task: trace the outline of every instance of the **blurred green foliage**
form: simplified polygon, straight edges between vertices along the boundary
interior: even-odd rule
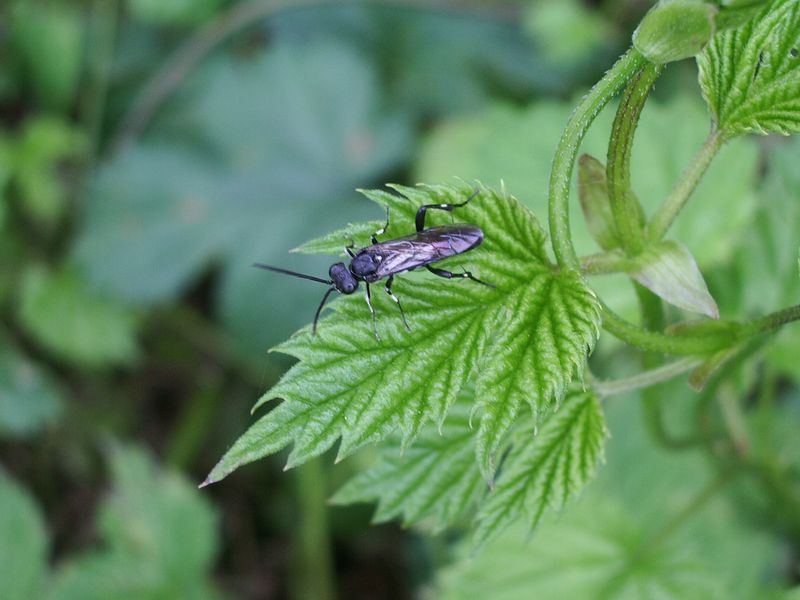
[[[608,402],[611,439],[600,477],[560,519],[551,518],[528,540],[523,529],[513,529],[472,559],[465,543],[450,557],[449,540],[389,527],[367,529],[368,512],[357,507],[329,509],[305,498],[276,462],[263,463],[203,493],[192,488],[249,422],[248,407],[289,365],[266,351],[310,320],[319,297],[314,285],[256,271],[250,263],[264,261],[323,276],[331,259],[287,254],[305,241],[349,223],[383,217],[353,191],[388,181],[453,183],[455,177],[506,188],[545,221],[547,184],[554,148],[574,103],[630,43],[631,33],[651,3],[627,0],[466,4],[266,2],[247,19],[243,2],[233,0],[11,0],[0,5],[0,591],[2,598],[283,598],[302,588],[296,580],[330,577],[340,598],[409,598],[422,586],[436,598],[549,596],[584,597],[599,587],[607,597],[791,597],[782,591],[800,580],[797,505],[800,337],[790,326],[732,375],[726,387],[698,395],[681,383],[663,387],[669,431],[689,431],[696,401],[702,422],[743,433],[751,477],[736,475],[684,522],[679,515],[736,460],[738,450],[718,443],[710,453],[665,451],[646,431],[635,394]],[[798,301],[800,143],[740,137],[725,145],[671,233],[697,260],[724,317],[757,316]],[[661,203],[709,130],[693,64],[671,65],[644,112],[633,150],[632,185],[648,215]],[[482,490],[474,474],[464,477],[465,506],[419,500],[417,513],[385,498],[376,517],[418,517],[436,525],[467,518]],[[602,376],[626,375],[636,369],[632,354],[604,337],[591,365]],[[629,285],[614,276],[591,280],[599,295],[631,316],[635,304]],[[362,470],[370,449],[347,466],[308,472],[319,496],[333,492],[328,482]],[[424,444],[405,451],[389,445],[380,476],[401,486],[402,457],[425,459]],[[582,150],[605,162],[611,110],[594,127]],[[757,13],[747,2],[721,2],[718,27]],[[584,223],[572,218],[579,252],[595,251]],[[455,444],[448,474],[465,473],[464,448]],[[339,497],[375,498],[372,481]],[[432,449],[444,444],[434,429],[424,436]],[[663,534],[665,540],[641,558],[640,550]],[[464,408],[455,424],[468,428],[471,415]],[[236,17],[242,26],[215,38]]]
[[[128,598],[169,598],[208,599],[221,597],[204,579],[217,548],[216,518],[208,502],[183,478],[173,473],[160,471],[147,453],[140,449],[113,446],[109,452],[112,490],[99,508],[96,526],[104,544],[60,563],[55,572],[48,574],[47,557],[48,538],[40,511],[35,502],[16,482],[0,472],[0,539],[13,540],[13,544],[0,544],[0,583],[8,599],[43,598],[54,600]]]

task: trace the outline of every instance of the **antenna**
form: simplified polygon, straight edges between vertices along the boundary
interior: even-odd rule
[[[335,283],[331,280],[327,280],[313,276],[285,269],[260,263],[252,263],[254,267],[288,275],[313,281],[329,285]]]

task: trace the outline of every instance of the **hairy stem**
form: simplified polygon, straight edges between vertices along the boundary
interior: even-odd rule
[[[604,329],[625,343],[643,350],[675,355],[699,355],[708,354],[731,346],[734,342],[729,335],[714,335],[710,334],[698,335],[668,335],[660,332],[646,330],[631,323],[622,318],[601,301],[603,308],[603,325]]]
[[[573,169],[582,140],[598,113],[641,67],[645,60],[637,50],[631,48],[624,54],[583,99],[569,119],[557,148],[552,167],[549,188],[549,224],[553,247],[558,264],[563,267],[579,268],[579,261],[571,240],[569,216],[569,195]]]
[[[691,162],[670,194],[654,215],[647,226],[647,237],[650,242],[655,242],[661,240],[668,230],[696,187],[714,158],[722,146],[724,140],[719,130],[713,129],[702,146],[693,158]]]
[[[608,252],[601,252],[581,257],[579,258],[581,272],[587,275],[597,275],[617,273],[626,271],[629,265],[629,260],[621,253],[614,251]]]
[[[669,380],[690,371],[702,363],[702,359],[694,357],[683,357],[672,362],[637,374],[629,377],[604,381],[598,380],[592,381],[591,387],[598,395],[604,398],[619,395],[627,392],[649,387]]]
[[[629,82],[621,98],[612,128],[608,150],[606,172],[609,200],[617,229],[623,247],[630,256],[636,255],[644,248],[645,240],[640,216],[642,212],[635,197],[631,192],[630,175],[630,162],[635,130],[645,103],[654,83],[663,70],[663,65],[646,62],[635,74]]]
[[[800,305],[796,305],[771,313],[759,318],[750,321],[749,325],[754,332],[767,332],[774,331],[786,324],[795,321],[800,320]]]

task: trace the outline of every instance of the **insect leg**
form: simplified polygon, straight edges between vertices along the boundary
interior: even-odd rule
[[[470,271],[465,271],[462,273],[453,273],[449,271],[425,265],[425,268],[437,276],[449,279],[456,278],[460,278],[469,279],[486,286],[494,288],[497,287],[490,283],[485,282],[473,276]]]
[[[352,249],[356,246],[355,245],[354,241],[351,239],[349,243],[343,248],[346,252],[351,258],[355,258],[355,253]]]
[[[368,283],[365,283],[366,290],[365,295],[366,302],[368,306],[371,313],[373,331],[375,336],[378,341],[381,341],[377,331],[376,320],[376,315],[372,304],[371,297],[370,287]]]
[[[330,295],[336,288],[334,287],[330,287],[323,297],[316,311],[313,323],[312,330],[312,335],[316,335],[317,325],[322,309]]]
[[[386,206],[386,222],[383,227],[376,231],[371,237],[371,242],[373,245],[379,243],[377,236],[383,234],[388,229],[389,223],[389,208],[390,207]]]
[[[479,194],[481,188],[476,188],[470,196],[463,203],[448,204],[444,203],[440,204],[430,204],[421,206],[417,212],[415,221],[417,233],[425,230],[425,220],[427,209],[436,209],[450,212],[455,208],[462,207],[467,204]]]
[[[386,292],[390,297],[398,306],[404,324],[407,330],[411,332],[411,329],[407,322],[402,306],[399,299],[395,296],[391,289],[392,284],[394,279],[393,275],[388,278],[384,288]]]

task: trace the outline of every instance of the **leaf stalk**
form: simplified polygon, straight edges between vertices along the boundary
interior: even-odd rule
[[[635,131],[646,100],[655,82],[663,70],[663,65],[646,62],[633,76],[624,91],[615,117],[609,142],[606,170],[606,175],[610,205],[622,246],[630,256],[638,254],[645,247],[645,238],[640,217],[642,213],[636,197],[631,193],[630,172],[630,161]]]
[[[682,209],[724,143],[724,138],[719,130],[713,128],[702,146],[698,151],[670,194],[653,216],[647,226],[646,231],[647,239],[652,243],[662,239]]]
[[[573,170],[581,143],[591,124],[602,109],[642,66],[645,61],[644,57],[632,47],[622,56],[582,100],[569,119],[558,145],[553,162],[549,186],[549,225],[554,253],[558,264],[563,267],[579,268],[579,261],[571,239],[569,216],[569,195]]]

